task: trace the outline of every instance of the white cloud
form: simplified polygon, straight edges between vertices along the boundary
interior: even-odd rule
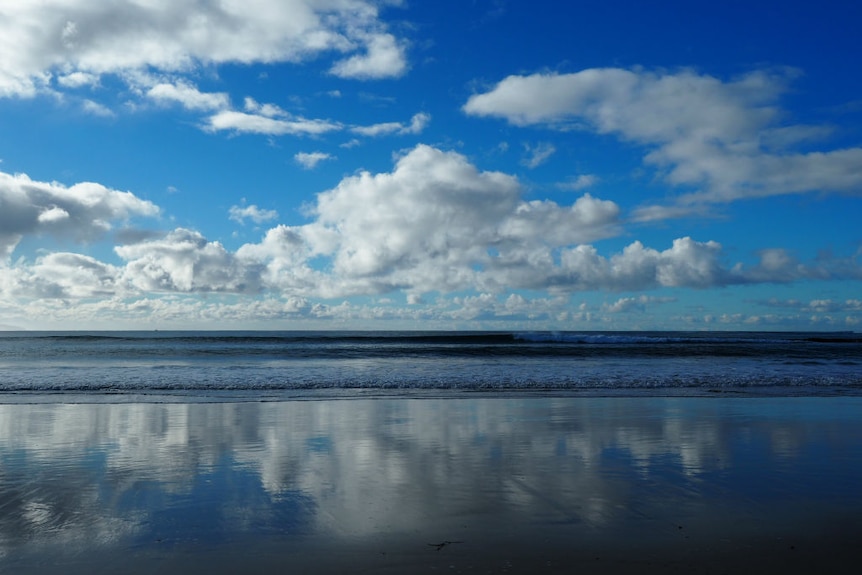
[[[651,206],[643,206],[632,211],[631,220],[637,222],[647,222],[658,221],[695,216],[704,217],[710,217],[710,212],[708,206],[700,205],[679,205],[667,206],[653,205]]]
[[[211,292],[256,293],[260,288],[260,270],[239,260],[218,242],[208,242],[200,233],[184,229],[177,229],[161,239],[146,241],[135,244],[115,247],[115,252],[127,262],[121,274],[122,281],[139,290],[146,292]]]
[[[646,247],[637,241],[625,247],[622,252],[607,258],[600,256],[595,247],[583,244],[561,251],[560,266],[538,280],[566,291],[601,290],[635,291],[660,287],[674,287],[705,288],[743,282],[742,276],[733,276],[720,262],[721,246],[715,242],[698,242],[687,237],[674,240],[671,248],[661,251]]]
[[[262,209],[255,205],[243,206],[245,207],[233,206],[229,209],[229,219],[243,224],[247,218],[251,220],[255,223],[259,224],[277,219],[278,215],[277,211]]]
[[[0,295],[8,302],[15,300],[26,300],[75,299],[98,297],[113,297],[121,287],[117,282],[119,269],[88,256],[71,253],[58,252],[40,256],[31,266],[19,262],[17,266],[10,267],[0,264]]]
[[[283,287],[305,285],[310,281],[321,282],[305,295],[326,293],[330,297],[354,294],[375,294],[401,288],[419,298],[423,292],[461,290],[484,285],[500,287],[503,275],[514,281],[515,270],[526,278],[536,278],[538,263],[553,269],[553,250],[582,241],[589,241],[615,234],[620,209],[614,203],[584,195],[567,207],[546,201],[522,202],[522,187],[514,177],[497,172],[481,172],[461,155],[421,145],[399,158],[392,173],[372,174],[365,172],[346,178],[333,189],[319,195],[311,214],[315,221],[295,228],[277,228],[280,232],[266,240],[270,248],[243,246],[241,256],[268,266],[268,279]],[[315,274],[303,268],[314,257],[331,260],[331,271],[326,275]],[[277,279],[282,272],[289,273],[286,282]],[[278,272],[272,271],[272,263],[277,259]]]
[[[556,148],[553,144],[546,142],[533,146],[525,144],[526,157],[522,160],[522,164],[530,169],[534,169],[543,164],[556,152]]]
[[[395,303],[370,307],[303,305],[305,317],[427,318],[484,321],[588,318],[590,310],[573,311],[567,307],[568,294],[579,291],[635,292],[655,289],[708,288],[737,284],[789,282],[800,280],[862,279],[861,253],[845,259],[823,257],[804,265],[783,249],[762,250],[756,266],[730,265],[719,243],[680,237],[662,251],[634,241],[620,251],[603,255],[592,242],[618,233],[620,210],[615,203],[584,194],[567,206],[544,200],[524,201],[524,189],[516,177],[500,172],[481,171],[460,154],[420,145],[399,156],[391,172],[357,174],[344,178],[337,186],[318,195],[305,225],[272,227],[258,243],[246,243],[233,252],[196,231],[179,228],[161,237],[151,233],[128,235],[130,243],[114,248],[122,263],[118,266],[77,253],[44,254],[32,264],[23,259],[0,264],[0,302],[98,298],[107,310],[119,298],[137,301],[158,294],[226,293],[273,297],[282,310],[284,300],[309,302],[358,295],[387,295],[415,306],[430,299],[440,302],[400,310]],[[97,184],[81,184],[68,188],[0,173],[0,226],[3,251],[8,256],[25,234],[51,233],[82,241],[94,240],[119,218],[158,215],[158,208],[129,194],[112,191]],[[640,310],[672,299],[647,295],[621,298],[601,310],[606,314]],[[231,218],[241,222],[249,219],[259,224],[277,217],[276,213],[253,205],[231,207]],[[850,303],[841,306],[825,301],[810,304],[811,313],[841,312],[853,317],[858,311]],[[219,308],[195,303],[199,313],[219,314]],[[66,314],[57,303],[38,313]],[[527,298],[518,289],[549,296]],[[92,313],[101,308],[89,302]]]
[[[363,38],[365,49],[364,53],[351,56],[334,64],[330,71],[334,75],[344,78],[353,78],[362,80],[401,76],[408,70],[404,45],[391,34],[374,33]]]
[[[405,127],[399,122],[387,122],[385,123],[380,123],[368,126],[358,126],[351,128],[351,132],[353,132],[365,136],[376,136],[398,132]]]
[[[554,202],[547,200],[538,200],[522,203],[499,226],[502,236],[508,240],[517,242],[523,245],[539,241],[555,247],[564,246],[591,241],[616,234],[616,226],[620,211],[618,206],[611,201],[594,198],[588,193],[577,199],[569,208],[562,208]]]
[[[192,3],[157,0],[143,2],[131,0],[94,3],[87,0],[46,0],[42,2],[5,2],[0,5],[0,88],[0,96],[31,96],[40,91],[79,87],[106,74],[120,75],[128,71],[151,69],[166,72],[186,72],[201,66],[237,63],[299,62],[328,53],[346,55],[332,66],[332,74],[363,79],[401,76],[407,69],[404,43],[389,33],[378,17],[377,3],[364,0],[325,2],[317,0],[251,0],[240,3],[225,0],[203,3]]]
[[[353,132],[365,136],[373,137],[391,134],[405,135],[410,134],[417,134],[421,133],[430,121],[431,117],[428,113],[417,113],[412,117],[409,126],[399,122],[389,122],[376,124],[368,126],[356,126],[350,129]]]
[[[669,184],[699,191],[682,195],[678,200],[681,205],[691,206],[706,202],[724,202],[744,198],[814,191],[831,192],[858,192],[862,186],[862,147],[800,153],[788,146],[822,140],[825,131],[819,127],[784,125],[778,102],[793,72],[754,72],[727,82],[690,71],[659,73],[606,68],[585,70],[570,74],[535,74],[528,76],[508,76],[488,92],[471,96],[462,109],[469,115],[502,117],[516,126],[543,125],[554,128],[589,129],[601,134],[611,134],[646,147],[644,162],[658,169]],[[663,215],[658,210],[637,217],[645,221]]]
[[[338,275],[359,280],[363,278],[380,287],[426,281],[436,286],[463,285],[472,274],[471,265],[483,259],[488,244],[498,238],[496,227],[517,205],[521,187],[513,177],[497,172],[480,172],[460,155],[420,145],[399,159],[393,172],[373,175],[366,172],[346,178],[335,188],[319,195],[315,210],[316,222],[308,226],[315,250],[334,255],[333,267]],[[329,238],[336,234],[335,245],[323,242],[318,238]],[[442,266],[448,273],[440,274],[436,266]]]
[[[315,152],[300,152],[294,155],[294,159],[306,169],[313,169],[322,161],[333,159],[335,158],[327,153],[317,151]]]
[[[401,133],[406,134],[418,134],[422,132],[431,120],[430,114],[424,113],[417,113],[411,118],[411,122],[409,126],[405,127]]]
[[[209,131],[231,131],[237,133],[246,133],[266,135],[317,135],[342,129],[339,124],[325,120],[288,117],[290,119],[281,119],[259,114],[252,114],[229,110],[225,110],[208,118],[205,128]]]
[[[54,206],[40,213],[37,219],[38,223],[55,223],[69,218],[70,216],[67,210]]]
[[[596,185],[600,180],[598,176],[591,174],[579,174],[577,177],[559,185],[560,188],[568,190],[579,191]]]
[[[461,155],[421,144],[400,158],[391,173],[357,175],[346,178],[335,188],[319,195],[313,216],[317,219],[299,230],[314,253],[331,257],[335,289],[347,293],[378,293],[400,288],[412,292],[449,291],[487,285],[497,290],[503,285],[498,276],[504,274],[518,286],[513,268],[526,277],[536,274],[535,265],[553,265],[551,252],[560,246],[612,235],[620,211],[614,203],[584,196],[568,207],[545,201],[525,202],[521,200],[522,188],[516,178],[499,172],[481,172]]]
[[[221,109],[206,119],[203,129],[210,132],[227,131],[274,136],[283,135],[314,136],[334,131],[338,131],[344,128],[341,124],[327,120],[315,119],[307,119],[299,116],[295,116],[274,104],[268,103],[262,104],[247,96],[244,100],[244,111],[239,111],[228,109]],[[219,94],[197,94],[205,99],[203,103],[210,103],[214,105],[227,104],[227,96],[222,103],[219,99],[208,99]],[[197,97],[192,93],[190,97],[192,104]]]
[[[112,110],[105,106],[89,99],[85,99],[82,103],[82,107],[84,111],[95,116],[106,117],[114,117],[116,114]]]
[[[0,258],[10,256],[20,240],[26,235],[47,234],[84,241],[94,240],[113,227],[111,222],[122,221],[135,216],[157,216],[160,210],[149,201],[142,200],[129,192],[120,192],[95,183],[85,182],[66,187],[61,184],[34,181],[24,174],[11,175],[0,171]]]
[[[221,110],[229,107],[229,96],[225,93],[202,93],[192,84],[182,81],[174,83],[161,82],[151,87],[146,93],[148,97],[159,102],[166,103],[177,102],[187,109],[201,111]]]
[[[62,76],[57,77],[57,83],[64,87],[74,89],[81,88],[87,86],[92,87],[98,85],[99,81],[99,76],[95,74],[80,72],[75,72]]]
[[[849,299],[842,301],[830,299],[820,299],[810,300],[806,302],[798,300],[779,300],[774,298],[761,303],[764,305],[771,307],[795,309],[800,312],[813,313],[841,313],[848,312],[855,313],[862,312],[862,300],[856,299]]]
[[[289,117],[290,114],[278,106],[270,103],[262,104],[250,97],[246,97],[244,100],[244,107],[245,111],[256,115],[267,117]]]
[[[660,297],[641,295],[636,297],[626,297],[620,298],[611,304],[606,304],[602,306],[603,311],[610,313],[618,313],[645,312],[650,305],[657,304],[661,304],[676,301],[676,299],[671,297]]]
[[[236,254],[238,261],[245,262],[246,267],[258,269],[263,283],[268,288],[283,292],[293,297],[305,295],[312,297],[325,297],[336,290],[331,289],[332,280],[319,272],[312,270],[307,262],[313,256],[301,229],[280,225],[267,231],[261,242],[257,244],[247,244],[240,247]]]
[[[42,293],[52,297],[75,298],[88,298],[114,295],[118,289],[117,283],[118,269],[111,265],[103,263],[89,256],[70,253],[52,253],[38,259],[33,268],[31,286],[35,286]]]

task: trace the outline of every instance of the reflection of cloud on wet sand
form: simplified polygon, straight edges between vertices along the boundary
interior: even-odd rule
[[[206,543],[239,536],[369,536],[382,533],[451,532],[468,523],[492,528],[540,523],[580,524],[596,530],[643,506],[646,487],[660,481],[684,482],[734,472],[752,444],[770,461],[795,462],[806,445],[835,435],[843,419],[831,422],[762,417],[743,404],[709,399],[486,398],[449,400],[369,400],[172,404],[68,404],[0,405],[0,554],[35,545],[111,545],[130,540],[196,537]],[[651,505],[675,505],[684,488],[666,490]]]

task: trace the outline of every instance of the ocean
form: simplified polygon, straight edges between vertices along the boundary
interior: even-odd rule
[[[719,393],[780,396],[862,395],[862,335],[854,333],[699,332],[376,332],[210,331],[200,332],[0,332],[0,398],[6,402],[43,396],[66,401],[82,393],[91,399],[101,394],[111,400],[180,397],[185,401],[348,397],[373,395],[419,397],[478,392],[505,394],[529,391],[537,393],[603,395],[709,395]]]
[[[862,338],[854,333],[481,332],[8,332],[0,334],[0,573],[59,575],[103,573],[164,574],[274,573],[289,568],[299,573],[638,573],[854,573],[862,561]]]

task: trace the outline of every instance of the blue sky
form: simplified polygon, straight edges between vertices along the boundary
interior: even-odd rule
[[[642,2],[281,0],[135,1],[51,0],[0,4],[0,329],[661,329],[858,330],[862,318],[862,148],[861,5],[851,2]]]

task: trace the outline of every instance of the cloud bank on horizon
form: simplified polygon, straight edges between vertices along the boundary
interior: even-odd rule
[[[817,16],[832,27],[793,50],[777,50],[810,15],[788,13],[769,29],[742,30],[730,7],[719,34],[687,52],[676,28],[663,36],[608,35],[621,25],[585,7],[550,8],[514,0],[487,6],[360,0],[273,0],[200,2],[51,0],[0,5],[0,327],[25,329],[130,328],[223,328],[802,329],[857,329],[862,321],[862,209],[862,146],[858,79],[834,80],[826,63],[856,61],[862,44],[827,1]],[[748,49],[709,59],[713,44],[748,38]],[[566,22],[576,18],[596,24],[590,36],[572,40]],[[693,28],[708,16],[687,5],[668,1],[666,9],[689,16]],[[529,41],[516,53],[503,51],[517,27]],[[659,48],[676,40],[680,49],[667,54]],[[651,9],[620,1],[631,12]]]

